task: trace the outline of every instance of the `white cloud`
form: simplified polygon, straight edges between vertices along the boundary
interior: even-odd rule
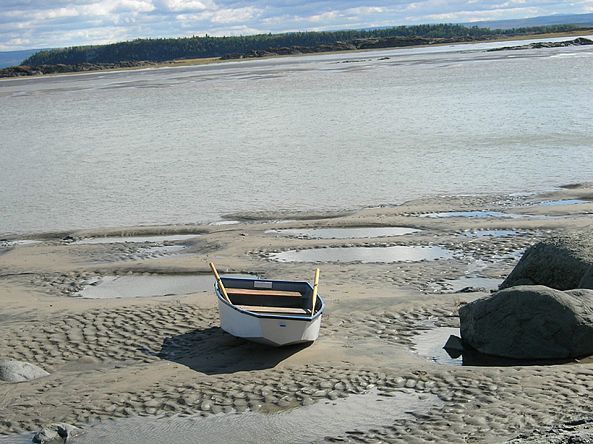
[[[242,22],[250,20],[259,15],[261,11],[253,7],[244,7],[246,8],[228,9],[223,9],[215,12],[211,19],[212,23],[220,24],[229,23],[233,23]]]
[[[483,10],[463,11],[440,14],[431,14],[422,16],[422,18],[428,21],[451,22],[457,22],[461,21],[466,22],[474,22],[484,20],[500,19],[508,17],[509,9],[495,9],[493,10]],[[526,16],[538,15],[538,9],[534,8],[521,8],[520,13]],[[518,13],[518,9],[514,9],[513,12]]]
[[[587,0],[585,1],[583,1],[582,4],[583,12],[585,12],[589,13],[593,12],[593,1]]]
[[[242,25],[237,25],[239,26],[235,26],[220,28],[216,28],[212,29],[206,33],[195,34],[204,36],[203,35],[207,34],[211,36],[231,36],[246,35],[261,34],[265,32],[260,29]]]
[[[179,14],[175,18],[185,26],[192,23],[197,23],[208,22],[214,24],[228,24],[245,22],[258,16],[262,11],[253,7],[244,7],[246,8],[228,9],[223,9],[211,11],[206,11],[193,14]]]
[[[13,38],[15,39],[10,39],[7,43],[6,47],[15,46],[23,46],[27,45],[31,43],[30,39],[22,38]]]
[[[367,15],[378,14],[382,13],[386,11],[386,8],[373,6],[368,6],[370,7],[360,7],[350,8],[345,10],[345,13],[351,15]]]
[[[202,11],[207,9],[211,9],[215,7],[213,3],[209,1],[191,0],[163,0],[164,7],[170,11],[177,12]]]
[[[291,0],[0,0],[0,49],[23,49],[33,47],[55,47],[108,42],[144,37],[172,37],[190,35],[228,35],[305,30],[325,30],[437,22],[470,22],[480,20],[523,18],[527,16],[593,12],[593,0],[438,0],[315,0],[307,2]]]
[[[316,23],[323,21],[330,21],[336,19],[338,16],[338,11],[328,11],[326,12],[308,17],[308,21]]]

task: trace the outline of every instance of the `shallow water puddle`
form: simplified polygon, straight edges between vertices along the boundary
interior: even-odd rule
[[[209,291],[213,289],[214,280],[212,276],[208,275],[162,275],[134,276],[126,275],[124,276],[104,276],[84,287],[77,295],[83,298],[101,299],[122,298],[132,298],[162,296],[181,295]]]
[[[321,248],[298,250],[291,250],[277,253],[273,253],[269,256],[275,260],[281,262],[351,262],[374,263],[417,262],[428,260],[449,259],[454,257],[454,252],[438,246],[392,246],[390,247],[341,247]]]
[[[449,327],[436,327],[429,330],[424,331],[410,338],[413,342],[412,349],[419,355],[427,358],[436,363],[440,364],[460,366],[493,366],[497,367],[530,366],[578,364],[579,362],[588,363],[592,362],[589,357],[582,360],[568,359],[534,359],[524,360],[507,358],[483,354],[469,347],[465,347],[462,353],[451,350],[452,356],[443,348],[451,335],[460,337],[460,329]]]
[[[363,431],[390,425],[397,419],[413,419],[417,415],[442,406],[443,402],[435,395],[427,393],[405,392],[396,392],[387,397],[382,397],[376,388],[362,395],[354,395],[334,401],[322,401],[312,405],[274,414],[248,412],[240,414],[221,414],[204,417],[183,417],[161,418],[138,417],[104,422],[86,428],[85,433],[74,439],[77,444],[101,443],[106,444],[133,444],[143,442],[165,442],[169,444],[205,443],[214,444],[240,443],[257,444],[262,442],[287,443],[303,443],[316,442],[328,436],[345,436],[346,432],[358,430]],[[30,442],[30,434],[8,437],[0,437],[1,444]]]
[[[74,244],[98,244],[121,243],[140,243],[153,242],[157,243],[168,242],[177,242],[195,238],[200,236],[200,234],[180,234],[176,235],[167,235],[133,236],[123,236],[101,237],[84,238],[71,243]]]
[[[131,298],[181,295],[204,292],[213,292],[214,280],[213,276],[204,274],[200,275],[141,275],[107,276],[101,277],[85,286],[77,295],[82,298],[101,299],[124,298]],[[234,274],[222,274],[221,277],[241,277],[254,278],[254,275]]]
[[[419,355],[428,358],[435,363],[460,366],[463,365],[462,355],[456,358],[452,358],[443,348],[450,335],[460,336],[460,332],[459,328],[447,327],[436,327],[429,330],[424,331],[416,335],[411,338],[413,344],[412,349]]]
[[[265,234],[276,234],[285,236],[306,238],[315,239],[337,239],[360,238],[372,238],[394,236],[399,236],[418,232],[421,230],[405,227],[353,227],[351,228],[323,228],[299,229],[266,230]]]
[[[551,206],[572,205],[576,205],[580,204],[589,203],[589,201],[581,199],[566,199],[562,200],[544,201],[535,204],[535,205],[546,206]]]

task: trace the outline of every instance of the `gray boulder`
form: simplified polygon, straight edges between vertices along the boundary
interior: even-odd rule
[[[44,427],[33,436],[32,441],[39,444],[48,443],[59,440],[63,442],[82,433],[81,429],[75,426],[65,423],[55,423]]]
[[[586,288],[593,289],[593,230],[587,230],[578,233],[574,233],[561,236],[552,237],[536,244],[527,249],[514,269],[500,286],[501,289],[522,285],[542,285],[560,290],[565,290],[579,288]]]
[[[593,265],[589,267],[581,278],[580,283],[579,281],[578,288],[580,288],[593,289]]]
[[[461,306],[459,310],[462,341],[482,353],[503,357],[521,359],[555,359],[576,358],[593,354],[593,290],[577,290],[561,291],[541,286],[520,286],[503,290]]]
[[[12,383],[28,381],[47,376],[50,374],[41,368],[29,363],[5,358],[0,358],[0,381],[8,382]]]

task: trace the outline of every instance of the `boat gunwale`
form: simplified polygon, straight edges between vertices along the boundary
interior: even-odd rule
[[[288,315],[257,313],[250,311],[244,310],[225,300],[217,282],[215,282],[214,287],[218,300],[222,302],[226,305],[241,313],[258,318],[269,319],[281,319],[311,322],[322,315],[325,305],[323,298],[318,294],[317,298],[320,300],[321,305],[318,311],[312,316]],[[225,280],[250,280],[254,282],[257,281],[285,283],[298,283],[305,284],[312,290],[313,288],[309,282],[303,281],[273,280],[224,277]]]

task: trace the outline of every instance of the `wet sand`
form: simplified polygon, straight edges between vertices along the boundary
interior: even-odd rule
[[[447,331],[458,326],[457,308],[459,304],[487,294],[488,289],[470,288],[452,294],[451,282],[461,278],[504,279],[525,248],[550,234],[592,225],[593,212],[593,185],[576,185],[543,195],[435,197],[409,202],[400,206],[364,209],[357,212],[324,215],[263,213],[232,215],[240,223],[181,227],[146,227],[126,230],[125,235],[152,236],[199,233],[199,237],[160,241],[120,243],[76,243],[79,238],[121,236],[121,229],[26,236],[28,243],[9,238],[0,244],[0,293],[2,297],[0,356],[30,362],[52,373],[49,377],[17,384],[0,383],[0,434],[9,435],[30,431],[50,422],[69,422],[86,429],[109,419],[183,415],[188,416],[256,412],[283,412],[374,390],[387,397],[403,393],[434,397],[438,401],[422,408],[410,403],[408,415],[315,438],[319,441],[374,442],[503,442],[513,439],[532,441],[536,435],[553,443],[555,426],[590,416],[593,365],[587,362],[550,366],[500,366],[476,367],[442,364],[418,352],[414,340],[418,335],[436,329]],[[127,286],[134,277],[168,277],[208,274],[208,261],[214,261],[223,273],[255,273],[269,279],[312,279],[315,263],[273,261],[274,253],[321,248],[347,248],[397,246],[441,247],[456,253],[445,259],[388,263],[359,261],[321,264],[320,292],[328,303],[319,340],[310,346],[272,349],[238,340],[220,330],[214,294],[201,288],[190,294],[163,291],[161,296],[119,298],[81,298],[79,293],[90,284],[126,275]],[[349,239],[288,236],[267,230],[370,227],[406,227],[420,230],[405,235]],[[502,212],[522,217],[421,217],[428,214],[464,211]],[[581,199],[585,202],[548,205],[541,202]],[[486,230],[503,230],[504,235],[471,235]],[[288,219],[280,226],[274,221]]]

